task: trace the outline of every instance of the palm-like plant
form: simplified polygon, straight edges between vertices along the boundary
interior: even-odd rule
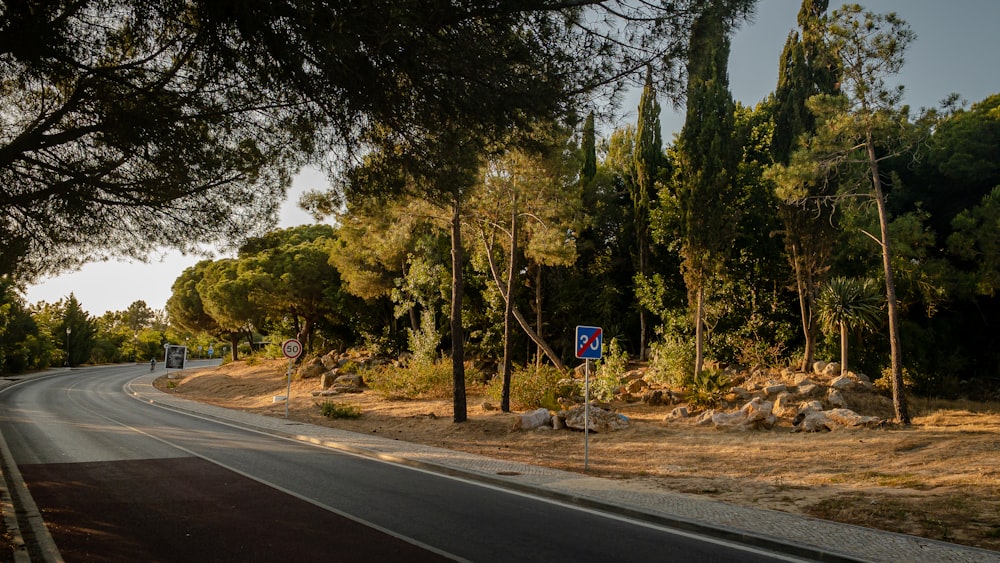
[[[837,277],[828,281],[821,289],[816,304],[818,309],[819,321],[825,331],[839,330],[841,347],[841,373],[846,373],[848,369],[848,334],[851,329],[874,329],[878,324],[884,298],[876,281],[872,279],[864,279]]]

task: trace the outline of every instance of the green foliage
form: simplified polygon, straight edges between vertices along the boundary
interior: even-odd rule
[[[359,418],[362,414],[361,408],[355,405],[348,405],[338,404],[331,401],[325,401],[319,405],[321,414],[327,418],[338,419],[354,419]]]
[[[695,343],[691,337],[680,337],[672,335],[666,335],[660,340],[654,341],[651,345],[651,353],[649,366],[651,379],[657,383],[677,388],[682,387],[692,370],[695,360]]]
[[[728,376],[723,370],[713,369],[705,369],[689,379],[685,384],[685,398],[691,406],[706,407],[717,405],[728,391],[730,380]]]
[[[433,310],[425,309],[421,311],[419,330],[407,329],[409,348],[413,356],[413,364],[433,364],[438,358],[438,347],[440,343],[441,336],[435,325],[435,314]]]
[[[404,368],[389,364],[377,367],[367,371],[363,375],[369,386],[387,397],[404,399],[427,398],[447,398],[452,396],[453,368],[450,360],[442,360],[435,363],[412,363]],[[470,366],[465,366],[466,386],[470,386],[482,381],[482,374]]]
[[[517,410],[528,410],[543,407],[553,410],[561,409],[556,399],[563,397],[568,397],[580,391],[575,385],[559,385],[566,380],[565,375],[549,365],[543,365],[539,367],[533,366],[515,367],[511,380],[510,395],[511,408]],[[496,402],[501,401],[502,387],[502,377],[494,377],[487,385],[486,391],[487,397]]]
[[[623,382],[623,377],[628,368],[629,360],[628,353],[620,345],[617,338],[612,338],[605,346],[602,352],[602,358],[596,362],[596,372],[590,383],[590,393],[593,400],[610,401],[622,386]]]

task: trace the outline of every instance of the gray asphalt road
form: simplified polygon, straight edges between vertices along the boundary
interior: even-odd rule
[[[300,443],[153,406],[128,397],[121,387],[147,368],[123,366],[80,369],[23,383],[0,392],[0,428],[58,545],[68,560],[114,560],[142,558],[149,561],[210,560],[302,560],[433,560],[439,557],[469,561],[582,560],[598,557],[609,561],[775,561],[784,557],[475,483]]]

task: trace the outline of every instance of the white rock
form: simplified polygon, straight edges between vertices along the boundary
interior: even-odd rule
[[[822,374],[831,376],[835,375],[840,375],[841,371],[841,365],[837,362],[829,362],[824,368]]]
[[[540,408],[539,409],[525,413],[520,415],[519,419],[520,429],[525,430],[531,430],[550,423],[551,417],[548,409]]]
[[[843,375],[836,378],[830,382],[830,387],[837,389],[843,390],[848,389],[854,385],[854,381],[849,377],[845,375]]]

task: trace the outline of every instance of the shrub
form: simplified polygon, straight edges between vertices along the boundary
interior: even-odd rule
[[[407,329],[409,349],[413,355],[413,362],[418,363],[431,364],[437,359],[438,355],[437,348],[441,338],[440,334],[435,325],[435,319],[434,312],[429,309],[425,309],[421,312],[420,327],[418,330]]]
[[[693,339],[667,335],[662,341],[651,343],[651,353],[649,366],[651,378],[654,382],[674,387],[683,387],[695,363],[695,348]]]
[[[364,379],[375,390],[390,398],[446,398],[451,396],[453,391],[453,373],[451,360],[444,360],[436,363],[415,362],[406,367],[399,367],[389,364],[365,372]],[[478,370],[467,364],[465,371],[466,386],[473,386],[478,381],[482,382],[482,375]]]
[[[602,359],[596,363],[596,374],[590,384],[591,398],[603,401],[609,401],[614,398],[615,393],[622,387],[622,379],[628,367],[629,358],[627,352],[620,347],[616,338],[612,338],[602,354]]]
[[[719,403],[728,390],[729,378],[724,371],[716,369],[706,369],[690,379],[686,386],[685,398],[690,405],[701,407],[712,406]]]
[[[321,414],[326,417],[336,419],[353,419],[361,416],[361,408],[355,405],[343,405],[328,401],[320,404]]]
[[[511,408],[517,410],[527,410],[542,407],[557,411],[561,408],[556,399],[567,396],[575,392],[575,386],[561,386],[560,382],[566,378],[564,374],[552,366],[544,365],[537,368],[533,365],[525,367],[516,366],[511,376],[510,395]],[[487,398],[500,403],[502,396],[502,377],[493,377],[488,384],[486,391]]]

